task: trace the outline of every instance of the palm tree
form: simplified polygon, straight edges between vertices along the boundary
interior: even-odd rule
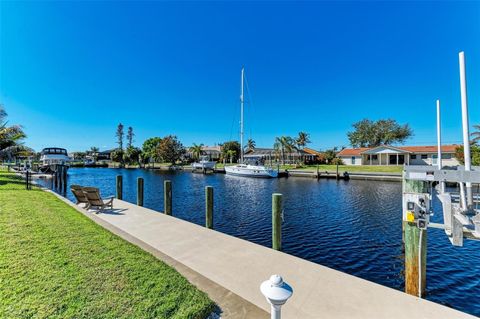
[[[297,155],[300,160],[300,150],[303,150],[307,144],[311,142],[310,139],[309,134],[305,132],[302,131],[298,133],[298,136],[295,141],[297,148]]]
[[[476,143],[480,141],[480,125],[476,124],[478,125],[473,125],[473,126],[476,131],[472,132],[471,135],[473,137],[472,142],[474,142]]]
[[[245,147],[247,151],[250,151],[255,149],[256,145],[255,141],[254,140],[250,138],[250,140],[249,138]]]
[[[295,140],[291,137],[286,136],[282,136],[280,137],[276,137],[274,145],[274,148],[276,152],[281,154],[282,164],[283,166],[285,163],[285,153],[291,153],[295,150],[297,149],[295,144]]]
[[[190,147],[190,151],[192,154],[194,159],[199,159],[200,157],[203,153],[203,144],[200,144],[198,145],[194,143],[192,147]]]
[[[299,132],[295,142],[299,149],[303,149],[308,143],[311,143],[310,139],[310,135],[307,133],[302,131],[300,132]]]
[[[230,159],[230,163],[232,164],[233,163],[233,159],[236,155],[236,151],[234,150],[228,150],[226,153],[227,157],[231,158]]]
[[[0,151],[13,146],[20,145],[20,141],[26,137],[25,133],[23,131],[21,126],[19,125],[7,126],[7,122],[6,120],[7,114],[5,110],[1,104],[0,106]]]
[[[91,146],[90,151],[94,160],[94,162],[96,162],[98,157],[99,148],[97,147],[92,147]]]

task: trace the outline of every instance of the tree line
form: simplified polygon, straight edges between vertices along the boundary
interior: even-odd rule
[[[164,137],[153,137],[145,140],[141,148],[135,146],[133,127],[129,126],[125,134],[123,124],[119,122],[115,134],[117,147],[110,153],[110,158],[121,165],[144,164],[154,162],[164,162],[173,164],[185,158],[187,150],[175,135],[168,135]],[[402,144],[409,138],[413,136],[413,131],[408,124],[400,124],[394,119],[384,119],[376,120],[364,119],[352,124],[353,130],[346,134],[352,147],[374,147],[383,145]],[[15,158],[35,155],[35,151],[24,145],[23,141],[27,137],[21,125],[9,125],[5,108],[0,103],[0,159],[10,161]],[[276,156],[284,163],[286,155],[301,151],[311,142],[309,133],[299,132],[297,136],[280,136],[275,138],[273,149]],[[237,141],[228,141],[221,144],[221,161],[237,162],[241,154],[240,145]],[[472,165],[480,165],[480,125],[474,125],[471,142]],[[336,155],[340,149],[336,147],[323,152],[318,160],[331,164],[342,163]],[[203,154],[203,144],[194,144],[189,150],[195,160]],[[248,152],[257,148],[254,139],[248,139],[243,151]],[[99,151],[99,147],[91,147],[88,151],[79,154],[90,154],[96,161]],[[463,146],[458,146],[456,152],[456,157],[463,164]]]

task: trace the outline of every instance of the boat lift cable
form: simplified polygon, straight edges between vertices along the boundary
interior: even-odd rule
[[[419,243],[418,261],[418,297],[421,298],[422,298],[422,271],[421,267],[422,263],[422,242],[424,229],[420,229],[419,232]]]

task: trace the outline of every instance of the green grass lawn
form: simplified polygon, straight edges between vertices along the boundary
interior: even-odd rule
[[[176,271],[146,252],[107,231],[51,194],[38,189],[26,191],[23,182],[11,174],[0,170],[0,318],[205,318],[212,312],[214,304],[205,293],[198,290]]]

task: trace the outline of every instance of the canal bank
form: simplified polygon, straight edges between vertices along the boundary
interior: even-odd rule
[[[392,289],[280,252],[236,238],[145,208],[137,206],[121,200],[114,200],[114,212],[95,215],[78,207],[76,209],[116,234],[145,249],[146,244],[156,257],[176,261],[170,264],[174,267],[186,267],[261,309],[269,312],[269,306],[259,289],[260,283],[274,273],[282,275],[294,290],[294,295],[283,308],[284,318],[316,319],[320,317],[333,318],[470,318],[474,317],[438,304],[414,297]],[[240,318],[254,318],[248,315]]]
[[[352,179],[378,181],[389,181],[402,182],[402,173],[373,172],[356,172],[358,171],[348,172],[348,170],[339,172],[335,171],[308,170],[290,169],[280,169],[277,177],[300,177],[318,179],[328,179],[345,180]],[[195,171],[191,166],[165,167],[154,168],[158,170],[169,171],[174,171],[181,170],[198,174],[225,174],[224,168],[215,168],[214,170],[206,171]]]
[[[144,203],[146,207],[161,212],[164,206],[164,181],[172,180],[173,216],[203,226],[205,222],[205,186],[212,186],[214,190],[214,215],[213,226],[217,231],[267,247],[271,247],[271,193],[280,193],[284,195],[282,227],[283,231],[282,250],[291,255],[353,275],[400,291],[404,290],[402,235],[401,183],[380,181],[372,182],[352,179],[348,181],[339,180],[306,178],[254,179],[234,177],[223,174],[193,174],[182,171],[168,171],[133,169],[81,169],[71,168],[68,183],[99,187],[103,196],[115,195],[115,180],[117,175],[123,175],[123,199],[131,203],[137,202],[137,178],[144,178]],[[428,270],[427,299],[476,315],[480,314],[479,305],[470,301],[480,294],[480,286],[474,284],[471,279],[480,260],[478,245],[468,241],[462,249],[452,247],[442,230],[429,231],[428,249]],[[432,222],[441,222],[441,213],[432,217]],[[51,187],[50,180],[41,181],[47,187]],[[73,200],[72,194],[67,191],[66,196]],[[433,203],[439,210],[438,203]]]

